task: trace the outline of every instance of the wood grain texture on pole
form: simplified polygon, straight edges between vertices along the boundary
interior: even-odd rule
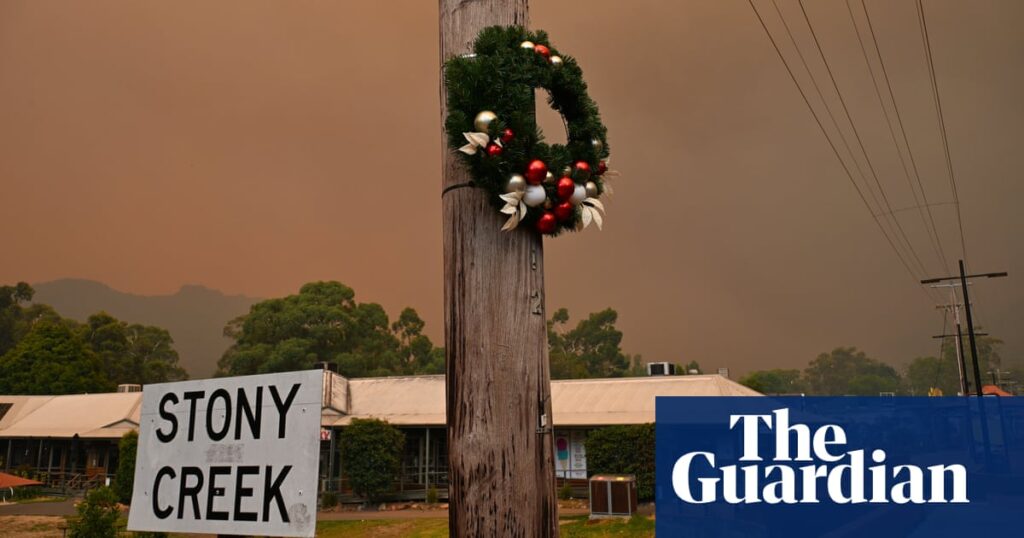
[[[551,425],[550,380],[544,303],[543,244],[540,235],[532,230],[499,231],[505,219],[487,200],[485,191],[475,188],[455,188],[442,196],[443,227],[447,421],[450,481],[449,488],[449,519],[451,536],[538,537],[558,535]],[[480,29],[492,25],[528,25],[528,0],[440,0],[440,61],[469,52]],[[448,147],[442,130],[443,188],[466,182],[469,174]],[[447,116],[443,76],[441,84],[441,122]]]

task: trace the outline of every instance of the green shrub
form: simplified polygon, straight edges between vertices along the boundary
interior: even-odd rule
[[[112,489],[104,486],[95,489],[88,492],[84,501],[77,506],[77,517],[69,521],[69,538],[117,538],[117,529],[116,525],[120,515],[117,505],[117,497]]]
[[[615,426],[594,430],[589,433],[585,442],[588,472],[592,474],[631,474],[636,476],[639,500],[652,500],[654,495],[655,449],[655,431],[654,424],[640,424],[642,425]]]
[[[338,503],[337,493],[330,491],[326,491],[321,493],[320,500],[321,508],[331,508],[335,507]]]
[[[558,493],[558,498],[562,500],[568,500],[572,498],[573,494],[571,485],[566,481],[559,490]]]
[[[138,433],[134,431],[129,431],[120,438],[118,449],[119,451],[119,459],[115,479],[112,486],[119,501],[124,504],[130,504],[132,496],[138,441]]]
[[[342,429],[339,437],[341,457],[344,471],[354,492],[370,501],[379,500],[381,496],[391,490],[393,482],[398,478],[405,440],[404,434],[385,421],[374,419],[353,419],[350,425]]]
[[[427,491],[426,496],[426,502],[429,504],[437,504],[439,500],[439,493],[436,486],[430,486]]]

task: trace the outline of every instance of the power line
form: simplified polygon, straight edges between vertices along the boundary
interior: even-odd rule
[[[803,0],[798,0],[804,19],[810,31],[817,50],[839,99],[844,112],[853,130],[855,137],[868,165],[869,169],[886,207],[891,214],[892,208],[890,204],[873,165],[867,152],[855,123],[853,121],[842,93],[839,88],[830,65],[824,53],[804,5]],[[892,221],[898,230],[898,234],[903,240],[923,275],[928,272],[906,234],[897,217],[893,216]]]
[[[874,221],[890,246],[896,254],[901,263],[910,275],[916,279],[913,271],[873,211],[862,190],[855,180],[848,166],[842,158],[834,142],[829,135],[818,115],[811,104],[804,89],[799,83],[793,71],[767,26],[762,16],[754,4],[752,0],[748,0],[751,7],[770,41],[791,78],[829,145],[861,200],[871,215]]]
[[[832,111],[817,81],[810,68],[801,48],[797,42],[791,29],[780,9],[776,0],[771,0],[774,8],[786,33],[812,84],[836,131],[839,135],[844,147],[852,160],[861,179],[865,183],[868,193],[877,207],[882,207],[882,203],[871,188],[866,176],[839,123]],[[889,225],[889,229],[883,233],[899,233],[892,225],[892,222],[897,222],[894,216],[892,220],[884,219],[884,223]],[[892,211],[875,211],[871,209],[877,216],[892,215]],[[861,145],[864,158],[868,163],[871,168],[870,161],[866,153]],[[856,128],[852,123],[849,114],[847,118],[856,135]],[[923,267],[918,259],[918,265],[922,272],[926,272]],[[838,95],[838,88],[833,84],[834,88]]]
[[[777,0],[771,0],[775,10],[812,84],[842,143],[854,165],[862,181],[867,185],[867,180],[859,161],[853,151],[831,108],[826,100],[817,80],[813,75],[808,63],[776,1]],[[868,192],[876,205],[880,207],[882,205],[874,191],[868,188]],[[878,212],[875,214],[882,214],[885,212]]]
[[[910,172],[898,142],[892,125],[892,121],[882,99],[879,83],[869,59],[860,29],[853,14],[851,0],[846,0],[848,12],[853,24],[864,59],[872,79],[874,88],[881,107],[894,145],[900,160],[909,187],[914,198],[916,207],[938,257],[944,268],[949,269],[949,264],[944,251],[921,178],[912,151],[886,69],[885,64],[866,6],[865,0],[861,0],[861,5],[865,16],[881,71],[907,151],[916,180],[923,202],[919,200],[910,176]]]
[[[954,169],[952,164],[940,95],[938,88],[926,19],[922,1],[918,0],[916,2],[921,34],[924,45],[929,74],[941,137],[952,193],[955,204],[963,259],[967,260],[966,244],[960,202]]]
[[[899,213],[908,211],[919,210],[924,207],[934,207],[950,205],[955,205],[954,202],[940,202],[930,203],[926,205],[924,204],[920,204],[897,208],[893,209],[891,213]],[[879,216],[891,214],[888,212],[881,212]]]
[[[920,34],[922,38],[937,117],[949,180],[955,206],[955,211],[960,239],[962,258],[965,264],[969,267],[962,213],[955,172],[952,162],[940,93],[935,69],[926,17],[922,1],[917,0],[916,4],[919,21]]]

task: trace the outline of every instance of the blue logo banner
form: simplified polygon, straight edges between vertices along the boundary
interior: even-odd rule
[[[656,404],[656,526],[657,535],[700,538],[907,537],[1024,536],[1024,398],[782,397],[657,397]]]

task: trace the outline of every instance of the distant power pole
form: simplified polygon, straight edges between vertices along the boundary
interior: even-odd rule
[[[942,308],[952,312],[954,320],[954,325],[956,330],[955,334],[945,334],[933,336],[933,338],[942,339],[950,337],[955,338],[955,350],[957,359],[960,388],[960,395],[964,396],[968,396],[969,392],[962,336],[962,332],[959,311],[960,303],[957,302],[955,290],[960,284],[958,283],[951,283],[949,284],[935,284],[931,286],[934,288],[949,288],[951,297],[950,303],[943,305],[938,305],[937,308]]]
[[[963,305],[965,309],[972,355],[972,362],[975,385],[975,393],[978,398],[977,402],[980,415],[980,422],[986,462],[991,462],[991,443],[988,420],[986,414],[983,396],[983,384],[980,372],[978,354],[972,314],[972,306],[969,296],[969,279],[1003,277],[1008,276],[1006,272],[983,273],[970,275],[966,274],[962,258],[959,262],[959,275],[922,280],[921,284],[935,284],[947,281],[959,281],[963,296]],[[954,304],[956,303],[954,295]]]
[[[554,482],[554,459],[546,319],[544,312],[543,241],[532,228],[522,227],[506,232],[501,231],[503,216],[493,209],[485,191],[478,188],[450,188],[465,184],[469,178],[461,161],[442,143],[442,192],[446,373],[446,410],[449,458],[449,533],[458,537],[546,537],[559,535]],[[440,0],[440,58],[443,64],[449,58],[470,53],[473,42],[482,28],[493,25],[528,25],[528,0]],[[441,121],[446,117],[446,91],[441,77]]]
[[[971,302],[969,298],[968,279],[1005,277],[1009,274],[1005,272],[982,273],[969,275],[966,274],[963,260],[959,260],[959,275],[921,280],[921,284],[935,284],[946,281],[959,281],[963,296],[963,304],[965,308],[972,358],[972,362],[975,385],[975,392],[978,397],[983,397],[981,374],[978,359],[978,354],[972,314]]]

